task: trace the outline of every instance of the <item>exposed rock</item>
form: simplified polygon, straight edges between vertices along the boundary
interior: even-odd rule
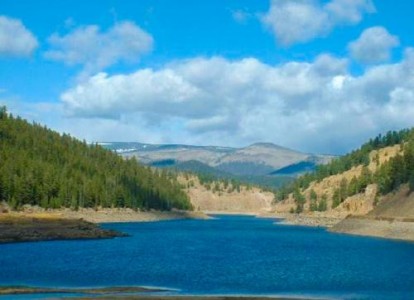
[[[33,241],[52,240],[75,239],[86,239],[109,238],[120,237],[125,236],[125,234],[110,230],[105,230],[94,224],[80,219],[61,219],[46,217],[29,217],[17,215],[9,215],[7,214],[0,217],[0,243]]]
[[[200,184],[199,180],[196,176],[191,176],[187,179],[182,176],[178,178],[182,184],[187,186],[187,193],[189,196],[192,204],[196,211],[223,212],[227,212],[252,213],[256,214],[265,213],[271,211],[273,206],[274,194],[269,192],[265,192],[255,187],[249,188],[245,186],[240,186],[239,191],[235,190],[230,191],[221,186],[219,191],[216,191],[212,188],[208,189],[204,186]],[[187,182],[193,183],[189,187]]]

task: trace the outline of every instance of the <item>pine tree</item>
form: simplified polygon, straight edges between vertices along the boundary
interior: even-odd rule
[[[192,209],[188,198],[174,177],[164,173],[155,171],[139,164],[134,158],[125,160],[114,153],[95,144],[90,146],[84,141],[79,141],[66,134],[61,135],[35,123],[31,124],[21,118],[8,115],[5,107],[0,107],[0,199],[10,203],[13,207],[18,208],[25,204],[38,205],[47,208],[71,207],[75,209],[79,207],[124,207],[150,209]]]

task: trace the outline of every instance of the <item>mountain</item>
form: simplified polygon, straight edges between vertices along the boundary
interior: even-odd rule
[[[31,124],[20,118],[9,115],[4,106],[0,111],[0,201],[4,201],[14,208],[19,208],[25,204],[36,205],[46,208],[70,207],[76,209],[80,207],[125,207],[137,209],[151,209],[168,210],[173,208],[186,209],[192,208],[188,197],[182,189],[175,176],[166,172],[157,172],[140,164],[134,159],[123,159],[111,151],[97,145],[89,145],[65,134],[61,135],[38,124]]]
[[[136,143],[125,143],[114,142],[110,143],[99,143],[107,148],[115,151],[125,157],[135,157],[141,162],[148,165],[159,167],[176,167],[180,169],[186,168],[191,171],[190,163],[194,166],[194,170],[207,169],[212,173],[225,175],[244,176],[254,176],[285,175],[294,176],[315,167],[318,164],[328,163],[332,158],[332,156],[306,154],[269,143],[258,143],[242,148],[238,148],[211,146],[169,145],[159,145]],[[296,166],[295,171],[286,174],[282,172],[279,174],[276,172],[290,166]],[[198,162],[197,166],[194,162]]]

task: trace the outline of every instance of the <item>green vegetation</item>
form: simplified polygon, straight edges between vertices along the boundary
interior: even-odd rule
[[[277,200],[281,201],[286,198],[292,192],[297,204],[297,211],[301,211],[303,207],[302,191],[309,187],[312,181],[320,181],[326,177],[344,172],[355,166],[363,165],[361,176],[352,178],[349,182],[345,179],[342,180],[339,187],[334,191],[332,199],[332,209],[341,204],[348,197],[363,192],[368,185],[374,183],[378,184],[380,196],[396,190],[403,184],[408,183],[411,191],[414,191],[414,129],[410,130],[406,129],[398,132],[394,131],[390,131],[384,136],[380,135],[374,139],[363,145],[358,149],[342,157],[335,159],[330,164],[318,166],[316,171],[302,176],[292,183],[280,189],[277,194]],[[396,145],[400,143],[403,153],[391,158],[380,166],[373,175],[367,167],[370,161],[369,155],[371,151],[380,149],[389,146]],[[315,211],[318,210],[326,210],[326,197],[318,203],[314,191],[310,191],[310,209]],[[373,161],[379,166],[379,156],[373,157]]]
[[[240,192],[242,183],[234,178],[230,179],[226,178],[218,178],[213,175],[206,173],[194,173],[194,175],[198,177],[201,185],[205,186],[208,190],[212,189],[215,193],[222,192],[226,192],[231,193],[235,191]],[[245,183],[246,187],[251,188],[250,184],[246,184]]]
[[[324,193],[324,195],[322,195],[321,199],[318,199],[318,197],[314,190],[311,190],[310,195],[310,211],[321,211],[319,212],[326,211],[327,209],[327,197]]]
[[[389,146],[400,144],[407,140],[412,132],[412,130],[405,129],[398,132],[394,131],[390,131],[384,136],[380,135],[361,146],[359,149],[355,150],[350,153],[338,158],[332,160],[329,164],[317,166],[315,171],[304,175],[298,178],[293,184],[301,188],[307,188],[312,181],[320,181],[324,178],[341,173],[359,165],[367,166],[369,163],[369,155],[371,151],[380,149]]]
[[[403,155],[398,155],[390,159],[388,163],[381,165],[377,172],[374,175],[372,181],[378,184],[380,194],[383,195],[396,190],[398,188],[403,184],[408,183],[410,188],[410,191],[414,191],[414,129],[411,133],[410,137],[404,145],[403,151]]]
[[[141,165],[134,159],[125,160],[114,153],[97,145],[88,145],[66,134],[61,135],[38,124],[30,124],[25,120],[8,114],[5,107],[1,107],[0,115],[0,199],[9,203],[12,207],[17,208],[25,204],[37,205],[46,208],[70,207],[76,209],[80,207],[127,207],[137,209],[151,209],[168,210],[172,208],[185,209],[191,209],[191,205],[187,196],[182,190],[175,177],[168,171],[156,171]]]
[[[296,189],[293,193],[293,197],[295,200],[296,206],[297,204],[295,212],[298,213],[299,213],[303,212],[305,201],[306,203],[306,199],[305,196],[301,193],[299,189]]]
[[[324,193],[324,196],[323,194],[320,201],[319,201],[317,210],[321,212],[326,211],[327,209],[327,197]]]

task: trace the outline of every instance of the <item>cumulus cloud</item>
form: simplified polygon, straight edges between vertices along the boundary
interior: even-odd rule
[[[341,153],[357,146],[368,138],[381,132],[413,125],[414,105],[414,73],[414,50],[408,49],[403,60],[399,63],[374,66],[358,77],[351,75],[348,70],[348,61],[324,53],[311,62],[290,62],[279,65],[269,65],[253,58],[232,61],[220,57],[191,59],[173,62],[160,69],[141,69],[132,74],[111,76],[101,73],[63,93],[61,98],[66,114],[93,123],[97,120],[102,123],[113,124],[113,131],[100,131],[108,136],[105,140],[117,139],[121,131],[134,126],[143,136],[147,133],[145,141],[182,142],[199,144],[244,145],[259,141],[268,141],[305,151]],[[96,132],[100,130],[94,126]]]
[[[52,60],[63,62],[68,65],[82,65],[84,68],[84,74],[88,75],[103,70],[108,67],[121,61],[132,62],[136,62],[145,54],[151,51],[153,46],[153,39],[151,35],[132,22],[124,21],[114,25],[114,26],[103,33],[98,26],[94,25],[85,26],[77,28],[65,35],[53,34],[49,39],[50,49],[45,53],[45,57]]]
[[[392,35],[383,27],[378,26],[366,29],[357,40],[350,43],[348,47],[350,51],[351,56],[356,60],[360,62],[368,64],[379,63],[390,60],[391,54],[391,50],[399,45],[399,41],[398,37]]]
[[[182,61],[169,65],[160,70],[143,69],[129,75],[121,75],[109,76],[104,73],[97,74],[85,82],[63,94],[61,98],[66,105],[70,114],[91,117],[104,117],[117,118],[126,111],[155,112],[161,115],[197,119],[198,129],[203,123],[211,125],[211,116],[217,121],[217,115],[224,114],[226,120],[231,120],[228,116],[239,112],[242,114],[257,105],[268,103],[282,107],[297,106],[296,101],[303,105],[302,97],[319,91],[318,85],[322,83],[333,74],[343,73],[346,67],[346,62],[327,55],[322,55],[312,64],[292,62],[279,67],[273,67],[265,64],[253,58],[248,58],[238,61],[231,61],[218,57],[207,59],[199,58]]]
[[[273,32],[277,40],[281,45],[288,46],[297,43],[303,43],[312,40],[316,38],[325,36],[330,32],[338,25],[355,24],[361,21],[364,14],[374,12],[375,8],[371,0],[333,0],[323,5],[317,0],[272,0],[269,11],[261,18],[262,22]]]
[[[12,18],[5,16],[0,16],[0,56],[10,56],[23,57],[30,56],[33,52],[38,46],[38,42],[36,38],[23,24],[20,20]]]

